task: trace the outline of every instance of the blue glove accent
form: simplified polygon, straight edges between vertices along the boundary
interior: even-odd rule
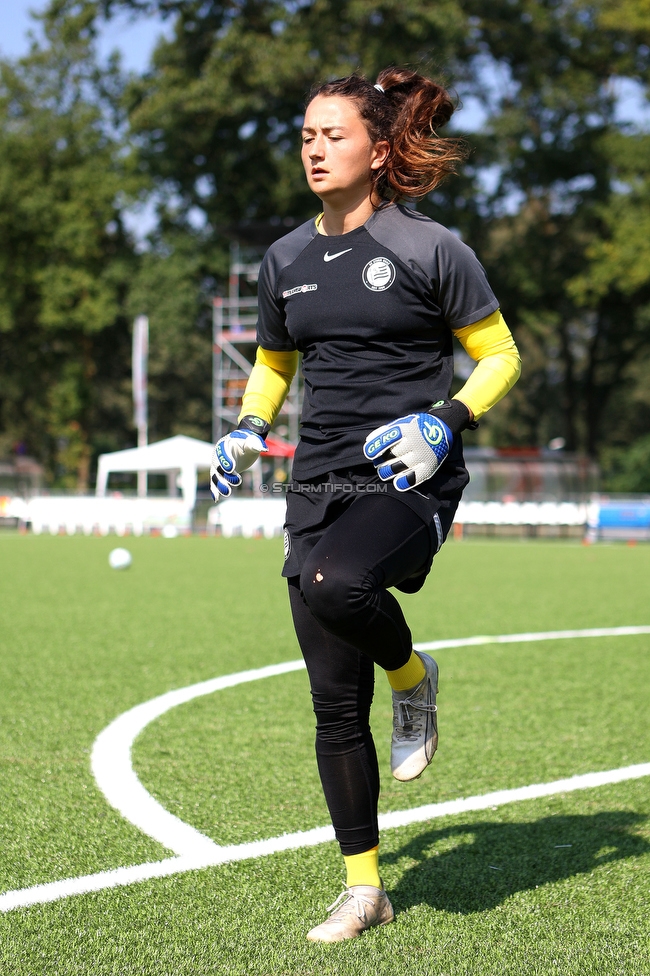
[[[403,461],[399,460],[389,464],[382,464],[377,467],[377,472],[381,480],[385,481],[407,469],[407,465],[405,465]]]
[[[453,443],[453,434],[447,425],[438,417],[426,413],[416,414],[418,425],[423,437],[426,442],[436,455],[440,463],[446,458]]]
[[[388,425],[384,428],[377,429],[382,432],[369,442],[367,438],[364,448],[364,453],[367,459],[372,461],[394,443],[401,439],[402,435],[401,429],[399,425],[401,421],[409,418],[401,418],[401,420],[395,421],[393,425]],[[370,435],[371,438],[376,432]]]
[[[227,497],[231,494],[232,487],[238,487],[242,482],[241,476],[237,474],[231,475],[224,472],[220,472],[212,474],[211,484],[211,488],[214,500],[218,501],[220,496]],[[218,488],[216,496],[212,487]]]
[[[366,440],[363,453],[375,466],[380,479],[384,481],[392,480],[396,490],[405,491],[428,480],[445,460],[453,443],[453,436],[446,424],[437,417],[427,413],[415,413],[398,419],[373,431]]]
[[[224,474],[227,472],[233,471],[235,467],[234,460],[229,457],[226,451],[223,441],[219,441],[216,446],[215,449],[216,454]]]
[[[248,468],[256,461],[259,455],[268,451],[267,445],[260,435],[247,429],[237,429],[219,440],[215,446],[210,473],[210,489],[215,501],[231,495],[233,487],[239,486],[243,481],[239,472]]]

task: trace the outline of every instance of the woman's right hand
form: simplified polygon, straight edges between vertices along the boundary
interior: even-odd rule
[[[249,429],[240,427],[220,439],[215,446],[210,473],[210,490],[216,503],[223,497],[228,497],[232,492],[232,488],[240,485],[242,481],[240,472],[249,469],[262,453],[269,451],[265,441],[261,435]]]

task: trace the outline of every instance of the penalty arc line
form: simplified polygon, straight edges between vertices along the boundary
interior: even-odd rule
[[[584,638],[629,636],[650,634],[650,626],[624,626],[613,628],[594,628],[578,630],[569,630],[500,635],[496,636],[479,636],[468,638],[451,639],[414,644],[414,649],[424,651],[448,648],[494,644],[522,643],[539,641]]]
[[[130,866],[7,892],[0,896],[0,911],[5,912],[24,907],[52,902],[75,895],[85,894],[228,863],[261,857],[284,851],[316,846],[335,839],[333,828],[328,826],[259,841],[220,847],[215,844],[215,851],[210,855],[186,855]],[[528,800],[650,776],[650,762],[612,770],[586,774],[542,784],[537,784],[429,805],[379,816],[379,829],[384,830],[461,813],[492,808],[515,802]]]
[[[220,850],[220,846],[200,832],[168,811],[152,797],[140,782],[131,762],[131,750],[136,737],[154,720],[173,708],[197,698],[243,684],[304,669],[304,661],[301,659],[219,677],[169,692],[136,706],[119,716],[100,733],[92,749],[91,764],[96,782],[110,804],[135,826],[176,855],[212,858]],[[585,637],[624,636],[650,633],[650,626],[556,631],[489,636],[477,636],[415,644],[416,650],[434,650],[499,643],[512,643]]]
[[[0,896],[0,912],[55,901],[72,895],[88,893],[222,864],[320,844],[334,839],[333,827],[329,826],[237,845],[220,846],[166,810],[144,789],[131,765],[131,747],[136,737],[150,722],[172,708],[201,696],[244,683],[303,669],[304,662],[299,660],[219,677],[170,692],[134,707],[114,720],[96,739],[91,761],[93,772],[109,803],[134,825],[175,853],[175,857],[6,892]],[[428,805],[379,816],[380,829],[394,828],[439,817],[628,780],[650,775],[650,762],[613,770],[575,776],[565,779]],[[425,650],[498,643],[515,643],[542,640],[650,634],[650,626],[544,632],[465,638],[416,644],[416,649]]]

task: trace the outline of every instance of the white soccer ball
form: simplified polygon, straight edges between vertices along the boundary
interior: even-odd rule
[[[118,570],[128,569],[132,562],[132,557],[129,551],[124,548],[116,548],[110,552],[108,561],[111,568]]]

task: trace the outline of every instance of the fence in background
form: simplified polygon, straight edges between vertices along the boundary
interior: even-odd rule
[[[171,526],[181,533],[203,528],[212,534],[274,537],[282,532],[285,515],[285,498],[231,498],[209,508],[200,523],[182,498],[130,498],[83,496],[38,496],[28,500],[6,497],[0,498],[0,520],[32,529],[35,534],[94,534],[141,535]],[[650,499],[623,499],[593,498],[590,502],[531,502],[461,501],[456,516],[453,533],[457,537],[481,531],[491,534],[566,535],[585,537],[587,541],[614,540],[650,541]]]
[[[585,528],[587,519],[587,505],[575,503],[493,502],[470,502],[459,504],[455,525],[455,535],[462,535],[465,526],[508,526],[531,527],[548,526]],[[219,529],[223,535],[228,537],[238,534],[249,537],[259,534],[269,537],[281,533],[284,521],[285,503],[283,499],[231,499],[211,508],[208,513],[208,530],[215,531]]]
[[[125,498],[86,496],[38,496],[26,501],[16,498],[13,505],[7,507],[7,517],[14,517],[19,525],[30,526],[34,534],[48,533],[55,535],[62,533],[70,535],[81,533],[86,535],[115,533],[120,536],[128,534],[139,535],[172,526],[180,532],[190,532],[192,525],[192,511],[181,498]]]

